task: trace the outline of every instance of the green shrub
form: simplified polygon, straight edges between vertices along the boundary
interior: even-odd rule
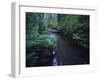
[[[59,21],[59,23],[60,27],[59,27],[61,32],[65,35],[71,37],[73,40],[74,41],[81,46],[85,48],[89,48],[89,16],[87,15],[64,15],[64,17],[63,15]]]
[[[57,21],[53,20],[51,20],[49,26],[51,29],[56,29],[58,24],[57,25]]]
[[[53,51],[56,46],[57,42],[57,40],[55,36],[51,35],[47,35],[41,34],[43,35],[40,35],[33,40],[28,40],[26,41],[27,51],[26,49],[27,53],[26,56],[27,66],[37,65],[38,62],[39,64],[38,59],[41,55],[42,56],[48,56],[53,55]],[[46,57],[43,59],[47,58],[49,57]]]

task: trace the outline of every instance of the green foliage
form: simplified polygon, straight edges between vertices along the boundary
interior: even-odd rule
[[[58,25],[62,26],[60,28],[63,33],[64,31],[64,34],[71,35],[73,32],[80,24],[78,20],[79,16],[71,15],[66,15],[62,17],[60,21],[60,24]]]
[[[31,63],[31,67],[32,65],[36,65],[37,62],[38,64],[38,58],[40,58],[38,54],[40,54],[46,56],[52,55],[52,53],[54,49],[56,46],[57,41],[55,37],[54,36],[44,35],[40,35],[33,40],[27,40],[26,42],[27,50],[26,59],[28,62],[28,67]]]
[[[87,48],[89,48],[89,25],[85,24],[82,25],[82,26],[75,31],[72,37],[72,38],[78,42],[78,44],[79,44],[84,47]],[[77,39],[77,37],[78,37],[78,38]]]
[[[30,53],[26,54],[26,61],[28,61],[28,64],[25,65],[29,66],[34,66],[37,62],[39,57],[35,55],[38,53],[34,52],[32,53]]]
[[[47,56],[52,55],[52,53],[55,47],[56,47],[56,43],[57,41],[55,36],[48,35],[48,30],[46,26],[44,26],[43,19],[43,15],[42,13],[38,14],[40,13],[33,13],[35,14],[31,13],[26,13],[26,59],[27,65],[25,66],[34,66],[39,62],[38,59],[39,57],[39,60],[41,55]],[[54,26],[56,25],[54,24],[53,24]]]
[[[84,15],[65,15],[61,17],[59,21],[59,23],[60,27],[59,27],[61,32],[65,35],[69,36],[70,37],[80,45],[85,48],[89,48],[89,16],[87,15],[88,16]]]
[[[44,47],[51,48],[55,47],[56,43],[56,38],[52,36],[48,35],[41,35],[37,38],[37,43],[38,41],[39,45]]]
[[[54,48],[56,45],[57,40],[54,36],[44,35],[39,35],[39,36],[34,39],[34,38],[31,40],[27,40],[26,43],[27,48],[34,47],[39,46],[37,47],[50,48]]]
[[[51,29],[57,29],[57,25],[58,25],[56,20],[51,20],[49,26]]]
[[[64,36],[68,36],[74,40],[72,41],[74,41],[81,46],[85,48],[89,48],[89,16],[87,15],[70,15],[60,14],[54,15],[57,16],[58,17],[54,17],[54,16],[53,14],[43,13],[35,13],[27,12],[26,15],[26,58],[27,66],[33,66],[39,63],[38,59],[39,60],[41,56],[39,55],[46,56],[46,57],[46,61],[48,57],[47,56],[52,55],[52,53],[57,44],[57,40],[55,36],[48,34],[49,32],[49,30],[56,29],[60,31],[60,33],[66,35]],[[53,15],[53,17],[51,17],[50,19],[50,14],[51,16]]]

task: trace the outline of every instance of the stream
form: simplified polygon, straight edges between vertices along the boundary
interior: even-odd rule
[[[55,66],[64,65],[74,65],[85,64],[89,64],[89,51],[86,50],[75,44],[71,38],[70,40],[70,38],[60,34],[61,33],[53,32],[51,34],[56,36],[58,40],[57,45],[55,51],[55,57],[53,61],[53,65]]]

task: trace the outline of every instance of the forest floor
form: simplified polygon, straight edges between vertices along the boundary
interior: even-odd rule
[[[61,34],[56,31],[51,31],[51,35],[55,35],[56,36],[58,40],[57,45],[55,51],[55,56],[54,60],[56,57],[56,62],[57,60],[56,65],[74,65],[85,64],[89,64],[89,51],[86,50],[77,45],[73,42],[73,40],[68,37],[65,36]]]

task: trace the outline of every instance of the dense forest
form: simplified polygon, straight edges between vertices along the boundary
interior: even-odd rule
[[[54,52],[55,54],[55,49],[57,46],[58,39],[56,35],[53,34],[59,34],[66,37],[70,38],[75,44],[84,49],[89,50],[89,15],[80,15],[64,14],[47,13],[38,13],[26,12],[26,67],[39,66],[48,66],[52,65],[52,62],[55,55]]]

